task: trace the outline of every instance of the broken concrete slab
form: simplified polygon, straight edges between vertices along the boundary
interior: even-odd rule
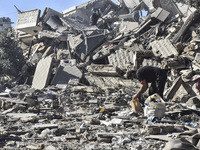
[[[80,92],[93,93],[100,93],[103,91],[101,89],[91,86],[74,86],[72,89],[72,91],[76,92]]]
[[[152,16],[150,17],[154,17],[162,22],[164,22],[166,20],[170,13],[162,8],[158,7],[156,11],[150,15]]]
[[[136,62],[136,58],[138,58],[137,56],[141,54],[145,54],[145,52],[141,53],[143,52],[140,53],[141,47],[139,45],[135,44],[134,46],[130,48],[125,50],[125,49],[116,50],[114,54],[113,52],[109,57],[108,55],[109,64],[113,65],[114,66],[118,66],[121,70],[122,68],[122,70],[126,68],[132,64],[134,65],[132,66],[137,66]],[[138,50],[138,54],[137,52]],[[148,52],[147,53],[148,55]]]
[[[95,64],[88,66],[87,67],[88,72],[94,74],[92,75],[107,76],[122,76],[123,72],[122,70],[117,67],[113,67],[112,65],[93,65]]]
[[[199,10],[197,10],[193,12],[188,18],[182,26],[181,28],[175,36],[173,37],[172,42],[173,44],[177,43],[180,39],[185,33],[186,31],[187,33],[187,30],[192,23],[192,22],[196,20],[199,16],[200,15]]]
[[[115,89],[122,86],[128,86],[130,87],[134,85],[134,83],[131,83],[129,80],[123,79],[119,77],[106,77],[98,76],[86,75],[85,77],[90,84],[90,85],[94,85],[99,87],[103,89],[105,89],[110,88]]]
[[[40,14],[40,10],[36,9],[33,10],[25,11],[24,11],[18,14],[18,17],[16,29],[32,35],[38,35],[39,31],[40,31],[43,29],[39,26],[38,25]]]
[[[53,58],[49,56],[50,57],[43,58],[38,62],[34,76],[32,84],[32,88],[38,89],[42,89],[48,85],[50,80],[51,70],[52,72],[51,68],[52,69]]]
[[[38,114],[30,113],[7,113],[6,116],[19,119],[22,118],[36,117],[37,115]]]
[[[133,9],[140,4],[140,1],[138,0],[124,0],[125,5],[130,9]]]
[[[50,129],[54,128],[58,128],[58,124],[34,124],[36,125],[32,126],[32,129],[44,129],[49,128]]]
[[[179,3],[177,2],[176,4],[179,9],[185,17],[187,20],[187,17],[191,15],[195,10],[196,12],[196,8],[193,7],[189,5],[183,3]]]
[[[162,67],[161,63],[153,59],[143,59],[142,64],[141,62],[142,65],[141,66],[153,66],[161,68]],[[140,66],[137,67],[138,69],[139,67]]]
[[[63,26],[62,22],[58,16],[50,16],[48,20],[47,19],[46,23],[53,31],[57,31],[61,33],[65,30],[67,29],[67,28]]]
[[[168,39],[162,39],[160,40],[154,41],[150,43],[150,46],[152,46],[152,50],[155,56],[163,58],[175,56],[178,56],[178,53],[176,49]]]
[[[124,21],[120,24],[120,29],[119,27],[120,32],[126,34],[130,32],[131,31],[132,31],[136,30],[139,26],[138,22],[134,22]]]
[[[104,1],[98,0],[91,0],[91,1],[81,4],[82,5],[72,7],[62,11],[63,14],[65,18],[75,18],[74,20],[75,22],[83,24],[87,26],[90,26],[90,17],[94,11],[98,10],[96,9],[101,9],[102,15],[103,17],[104,15],[104,11],[106,15],[107,14],[109,10],[113,9],[117,9],[117,6],[113,1],[109,0]],[[108,8],[109,6],[110,8],[110,9]]]
[[[43,13],[41,18],[42,18],[44,22],[42,23],[46,23],[51,16],[54,16],[63,17],[63,14],[57,11],[52,9],[53,8],[46,7]]]
[[[174,68],[178,69],[182,69],[186,68],[191,64],[189,63],[188,62],[187,58],[186,58],[183,56],[180,55],[177,57],[164,59],[161,63],[162,63],[163,67],[168,68],[174,69]]]
[[[163,150],[176,149],[181,149],[185,150],[189,149],[193,150],[197,150],[194,145],[187,140],[183,138],[179,138],[179,139],[172,140],[168,142]]]
[[[180,11],[176,4],[173,0],[157,0],[153,2],[158,4],[159,2],[160,7],[164,9],[169,12],[170,12],[170,16],[168,17],[172,18],[176,18],[177,14],[179,16],[183,16],[182,12]]]
[[[84,61],[85,60],[87,55],[91,52],[93,51],[105,41],[105,34],[104,30],[96,30],[94,31],[90,31],[86,32],[88,31],[83,31],[83,39],[84,39],[75,49],[75,51],[77,55],[80,59]]]
[[[199,104],[200,98],[200,96],[198,95],[193,97],[192,97],[189,99],[188,100],[186,103],[188,107],[195,108],[200,108],[200,102]]]
[[[154,57],[154,55],[152,51],[148,50],[137,50],[133,52],[133,67],[134,69],[138,69],[142,64],[142,66],[146,65],[150,65],[151,59],[152,58]],[[152,61],[152,66],[153,64],[153,60]]]
[[[74,65],[73,65],[67,61],[63,60],[61,60],[60,65],[59,65],[55,75],[54,74],[54,78],[52,80],[51,84],[55,85],[60,88],[62,88],[66,86],[68,84],[69,80],[76,79],[77,79],[77,83],[76,83],[77,85],[82,77],[82,72]]]
[[[192,60],[194,70],[197,71],[199,71],[200,65],[200,53],[196,53],[196,55],[193,61]]]
[[[56,38],[60,40],[63,41],[63,39],[61,40],[61,38],[59,38],[63,35],[61,34],[60,33],[47,30],[41,30],[43,31],[39,31],[38,38],[41,39],[48,38],[52,38],[50,39]],[[65,41],[67,38],[66,36]]]

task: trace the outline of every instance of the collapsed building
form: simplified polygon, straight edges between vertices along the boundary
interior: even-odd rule
[[[19,46],[24,50],[24,55],[27,60],[28,67],[35,69],[22,77],[23,81],[16,80],[15,85],[10,89],[5,87],[0,94],[1,106],[1,116],[2,132],[0,137],[2,141],[1,146],[5,148],[50,149],[120,149],[196,149],[200,149],[199,136],[199,85],[200,81],[199,18],[200,14],[198,1],[189,5],[180,1],[166,0],[144,1],[134,0],[120,0],[117,5],[110,0],[91,0],[86,3],[58,12],[50,8],[45,8],[43,14],[37,9],[19,12],[16,28],[19,40]],[[148,65],[170,70],[164,92],[166,109],[165,115],[157,122],[153,122],[141,112],[132,112],[129,102],[139,87],[139,83],[126,79],[126,74],[129,70],[136,69]],[[102,13],[95,24],[91,26],[91,16],[98,10]],[[148,97],[148,92],[143,95]]]

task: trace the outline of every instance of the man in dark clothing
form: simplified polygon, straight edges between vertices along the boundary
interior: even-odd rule
[[[101,14],[100,15],[100,10],[99,9],[94,12],[92,14],[90,18],[90,21],[91,25],[96,25],[99,18],[100,18]]]
[[[146,91],[148,87],[148,83],[151,83],[151,85],[149,89],[149,95],[151,95],[155,93],[158,93],[163,99],[163,93],[165,85],[165,84],[167,77],[167,71],[159,68],[158,67],[148,66],[144,66],[136,71],[134,70],[128,72],[127,74],[127,78],[133,80],[135,78],[139,80],[142,85],[139,90],[134,96],[133,98],[139,98],[141,94],[145,92]]]

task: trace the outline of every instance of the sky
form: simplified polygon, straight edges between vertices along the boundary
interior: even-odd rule
[[[13,27],[16,26],[18,14],[17,10],[14,6],[14,5],[21,11],[25,11],[30,10],[37,9],[41,10],[41,15],[42,15],[45,8],[48,7],[57,11],[60,12],[73,6],[76,6],[84,3],[90,1],[88,0],[0,0],[0,18],[3,17],[8,17],[12,20],[10,21],[15,23],[12,24]],[[114,2],[116,1],[114,0],[113,0]]]

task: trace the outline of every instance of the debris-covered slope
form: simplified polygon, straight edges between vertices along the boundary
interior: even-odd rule
[[[16,28],[20,47],[23,51],[26,61],[19,77],[6,84],[2,84],[0,96],[1,112],[0,116],[1,130],[0,136],[2,148],[9,149],[103,149],[163,149],[167,150],[174,149],[199,149],[199,107],[200,62],[199,37],[199,21],[200,13],[197,0],[195,3],[189,2],[166,0],[144,1],[134,0],[121,0],[116,4],[109,0],[91,0],[86,3],[58,12],[50,8],[46,8],[42,15],[39,9],[24,11],[18,14],[18,20]],[[168,70],[164,94],[164,99],[159,99],[159,104],[153,103],[155,107],[143,106],[141,111],[134,111],[131,106],[132,97],[140,87],[140,83],[126,78],[127,72],[148,65]],[[147,91],[143,95],[143,101],[150,98]]]

